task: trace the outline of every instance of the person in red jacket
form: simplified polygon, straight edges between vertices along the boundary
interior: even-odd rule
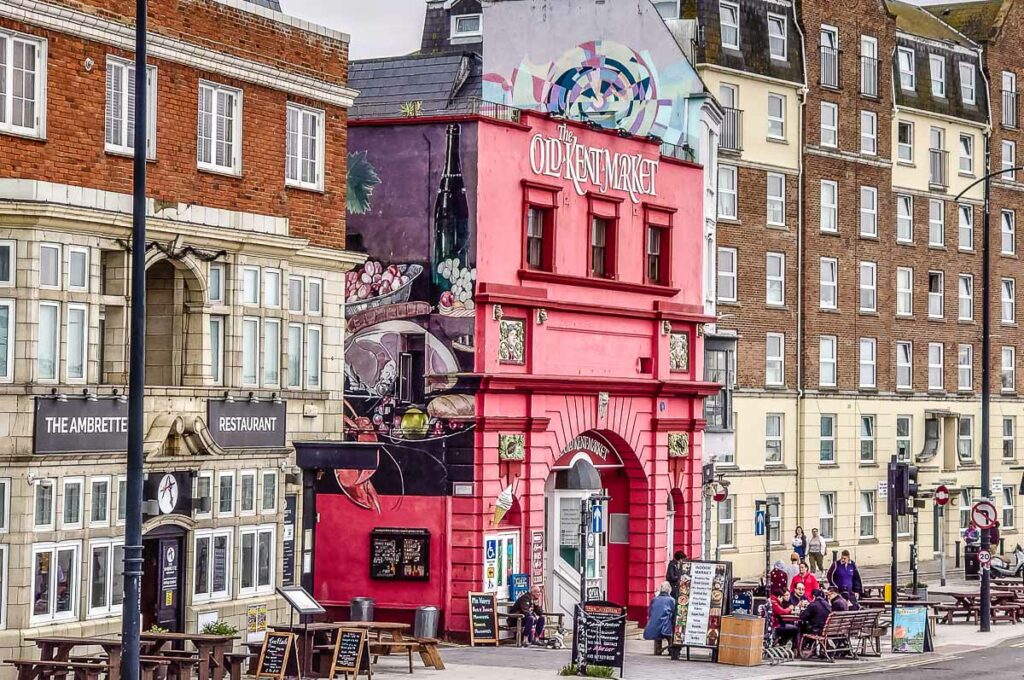
[[[789,591],[774,589],[770,597],[771,619],[771,624],[779,644],[788,644],[796,638],[799,628],[793,623],[788,623],[783,620],[783,615],[790,615],[794,613],[793,607],[789,605]]]
[[[801,562],[799,566],[799,571],[797,575],[793,577],[790,587],[791,591],[795,589],[797,583],[803,583],[805,592],[809,594],[819,589],[819,584],[814,574],[810,572],[809,568],[806,562]]]

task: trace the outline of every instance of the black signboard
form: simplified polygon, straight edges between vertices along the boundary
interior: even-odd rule
[[[468,596],[471,627],[471,647],[481,643],[498,645],[497,605],[495,593],[476,593],[470,592]]]
[[[371,579],[388,580],[423,581],[429,580],[430,543],[430,531],[425,529],[378,528],[371,531],[370,550],[370,575]]]
[[[366,650],[367,630],[339,629],[336,641],[335,657],[330,676],[332,680],[338,673],[353,674],[369,669],[369,655]]]
[[[117,399],[92,400],[75,398],[62,401],[55,398],[35,398],[34,438],[34,453],[40,454],[115,452],[121,453],[127,451],[128,408],[127,403]]]
[[[295,635],[291,633],[269,632],[265,635],[259,659],[256,675],[257,680],[263,677],[268,677],[282,680],[287,672],[289,659]]]
[[[282,580],[282,585],[292,585],[294,581],[295,547],[295,537],[297,502],[297,496],[288,494],[285,498],[284,512],[282,557],[283,555]]]
[[[159,515],[185,515],[191,518],[193,507],[192,479],[190,471],[152,471],[147,473],[144,483],[143,492],[144,500],[157,502],[157,507]]]
[[[626,608],[608,601],[588,601],[576,607],[576,623],[573,634],[572,659],[573,663],[579,663],[581,659],[587,666],[601,666],[619,669],[621,678],[624,662],[625,633],[626,623]]]
[[[208,403],[208,425],[211,436],[218,445],[226,449],[237,448],[281,448],[285,446],[287,405],[283,402],[277,403],[267,401],[254,403],[247,400],[231,401],[210,399]]]

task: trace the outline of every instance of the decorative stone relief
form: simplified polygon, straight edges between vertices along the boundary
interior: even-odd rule
[[[679,432],[677,433],[669,433],[668,438],[668,452],[670,458],[680,458],[689,456],[689,433],[685,432]]]
[[[670,347],[669,362],[671,371],[678,371],[685,372],[689,370],[689,334],[684,332],[672,333],[670,337]]]
[[[525,434],[498,434],[498,442],[499,461],[523,461],[525,458]]]
[[[501,362],[520,364],[525,363],[525,325],[522,319],[503,319],[499,320],[499,358]]]
[[[492,318],[495,320],[501,320],[503,317],[503,311],[501,305],[493,305],[492,314]]]
[[[662,335],[668,336],[672,331],[672,326],[671,322],[667,320],[662,321],[661,329]]]
[[[540,308],[536,310],[536,323],[539,325],[543,325],[548,319],[548,314],[545,308]]]

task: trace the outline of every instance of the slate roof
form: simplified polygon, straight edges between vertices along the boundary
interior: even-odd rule
[[[482,93],[482,68],[480,55],[469,52],[461,54],[415,54],[399,57],[352,61],[350,67],[348,85],[360,92],[349,114],[350,119],[402,117],[401,107],[404,103],[422,102],[419,115],[432,115],[470,113]]]
[[[908,34],[928,39],[948,42],[975,49],[976,45],[931,13],[920,7],[909,3],[896,0],[886,0],[886,4],[891,14],[895,16],[898,30]]]
[[[982,2],[956,3],[929,6],[925,8],[943,21],[974,40],[984,42],[994,37],[1005,15],[1000,13],[1004,7],[1013,3],[1002,0],[986,0]]]

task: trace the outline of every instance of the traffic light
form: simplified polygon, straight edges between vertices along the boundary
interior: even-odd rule
[[[898,501],[902,487],[900,486],[898,462],[893,461],[888,463],[887,476],[887,508],[889,516],[899,514],[898,505]]]
[[[919,491],[918,479],[919,469],[915,466],[903,462],[889,463],[890,469],[890,488],[895,492],[890,494],[889,506],[891,515],[893,510],[899,515],[905,515],[909,514]]]

